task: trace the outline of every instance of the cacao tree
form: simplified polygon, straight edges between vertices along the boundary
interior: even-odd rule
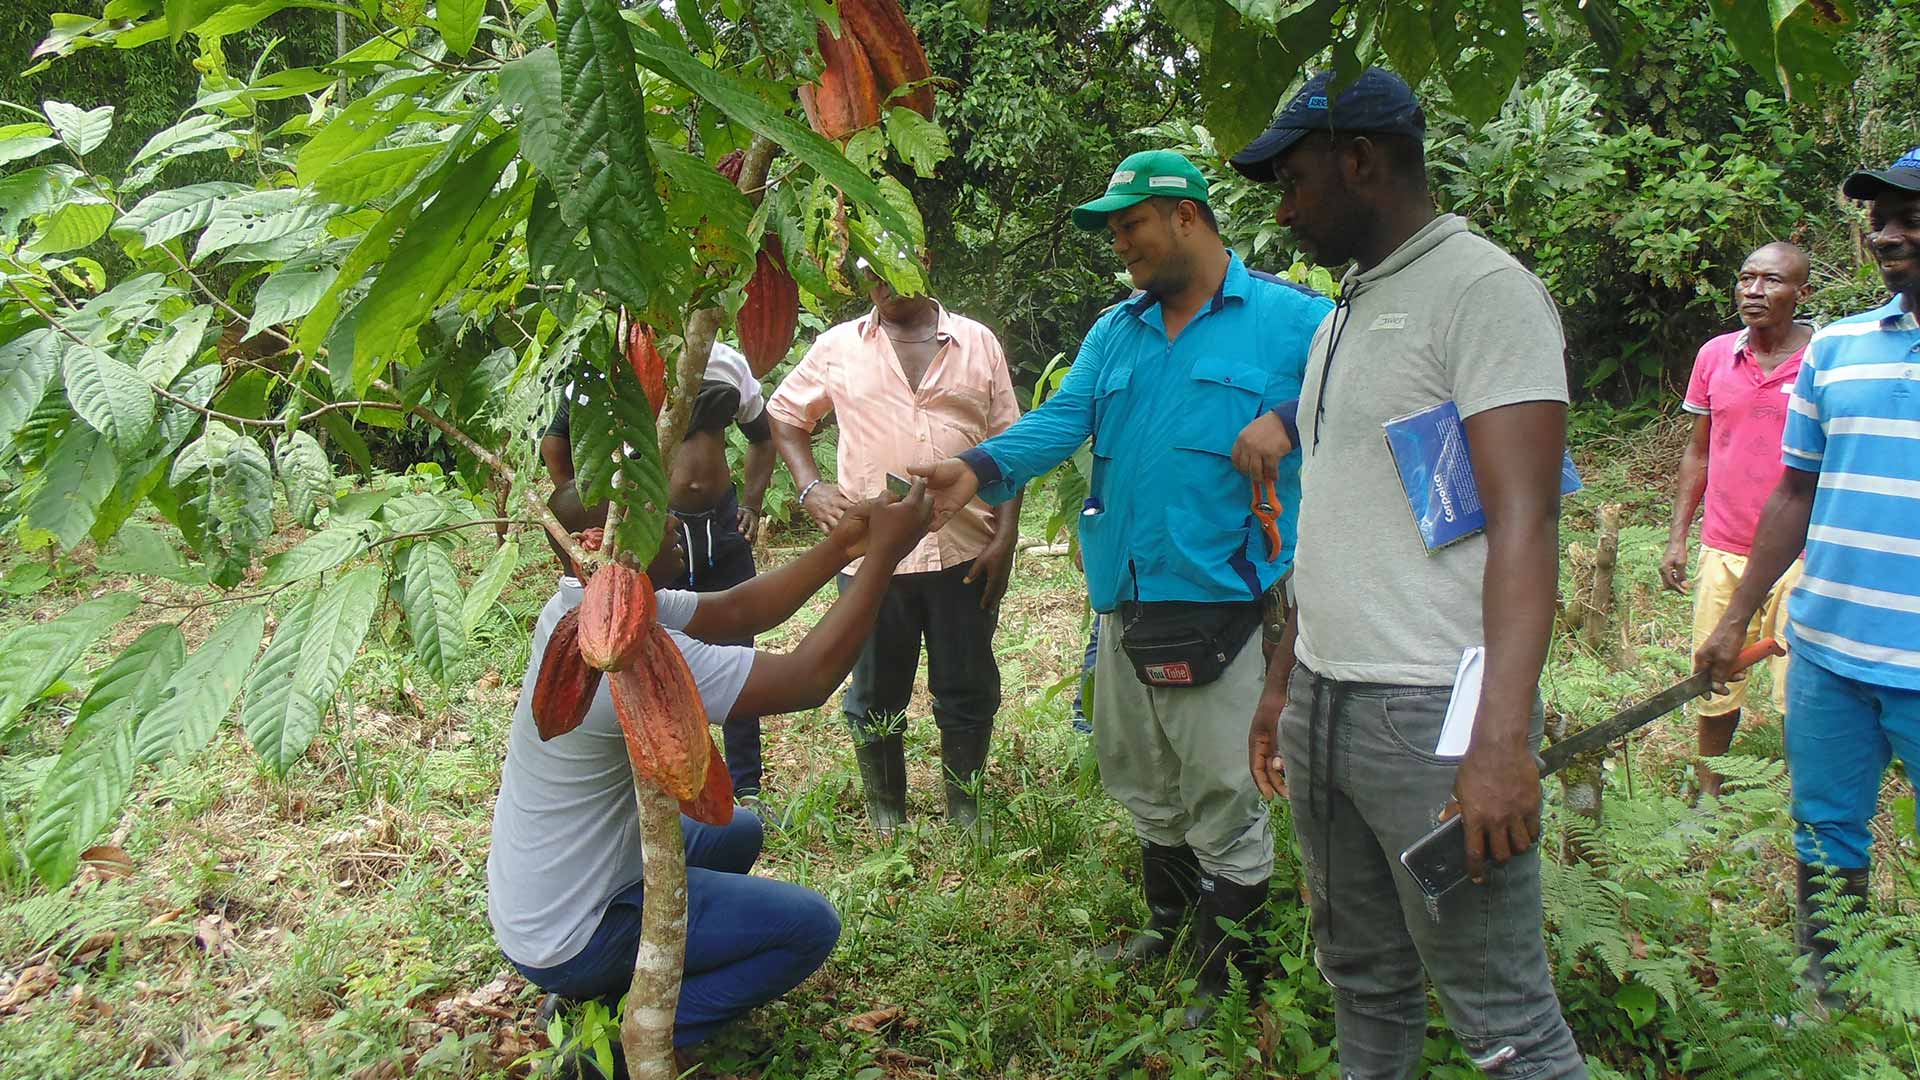
[[[75,574],[62,555],[90,545],[100,567],[210,591],[188,606],[127,590],[96,596],[0,641],[0,743],[31,723],[65,725],[29,818],[23,850],[49,888],[70,880],[82,852],[119,818],[144,769],[202,753],[231,716],[270,773],[296,777],[379,613],[395,612],[420,671],[446,681],[462,661],[473,627],[517,567],[523,530],[541,529],[585,569],[644,564],[663,536],[668,468],[715,338],[732,329],[762,372],[792,347],[798,304],[820,314],[852,291],[845,265],[861,254],[902,293],[925,287],[913,253],[925,234],[909,188],[949,155],[934,113],[939,82],[894,0],[499,1],[109,0],[95,12],[57,15],[29,62],[38,68],[87,49],[190,49],[200,80],[194,102],[169,125],[139,135],[124,169],[97,160],[120,111],[109,86],[91,100],[0,104],[0,521],[12,542]],[[1206,111],[1223,145],[1260,127],[1296,71],[1324,55],[1440,74],[1463,103],[1497,106],[1518,71],[1511,60],[1540,18],[1580,19],[1603,39],[1608,0],[1528,8],[1516,0],[1428,0],[1426,4],[1165,0],[1152,9],[1193,43],[1201,60]],[[634,1076],[666,1075],[686,922],[678,812],[729,814],[711,779],[717,753],[688,736],[678,792],[638,766],[634,788],[648,850],[644,944],[622,1036]],[[1710,0],[1749,60],[1784,83],[1838,76],[1829,43],[1852,15],[1847,1]],[[578,394],[571,435],[581,497],[613,506],[596,551],[557,524],[529,472],[529,431],[565,382]],[[285,66],[270,47],[246,70],[229,70],[223,42],[297,7],[339,14],[354,45],[328,63]],[[367,485],[373,434],[406,433],[451,465],[445,483]],[[684,685],[652,687],[615,670],[614,692],[667,723],[689,719]],[[115,624],[138,613],[153,625],[65,692],[63,679]],[[505,541],[469,581],[450,537],[491,526]],[[236,178],[179,183],[183,163],[224,157]],[[211,605],[214,629],[192,649],[180,624]],[[677,679],[653,635],[637,647]]]

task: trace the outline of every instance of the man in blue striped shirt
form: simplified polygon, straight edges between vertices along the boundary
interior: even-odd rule
[[[1840,1002],[1828,987],[1827,958],[1834,948],[1821,911],[1829,873],[1841,902],[1865,906],[1873,814],[1885,766],[1896,751],[1909,769],[1920,768],[1920,323],[1920,146],[1885,170],[1856,172],[1843,185],[1846,196],[1870,203],[1870,247],[1894,299],[1880,308],[1838,321],[1814,334],[1792,393],[1783,440],[1784,474],[1764,510],[1748,567],[1721,622],[1696,654],[1696,666],[1726,679],[1754,612],[1804,545],[1805,571],[1788,604],[1790,660],[1786,741],[1798,862],[1796,940],[1809,959],[1808,980],[1829,1008]]]

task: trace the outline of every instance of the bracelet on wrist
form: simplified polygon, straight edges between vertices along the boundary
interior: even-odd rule
[[[823,478],[817,478],[803,487],[797,500],[803,505],[807,497],[816,486],[823,482]]]

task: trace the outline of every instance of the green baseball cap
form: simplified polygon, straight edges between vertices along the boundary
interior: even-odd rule
[[[1184,156],[1170,150],[1152,150],[1136,153],[1126,158],[1113,173],[1104,195],[1074,208],[1071,214],[1074,224],[1085,230],[1093,231],[1105,227],[1108,214],[1134,205],[1148,198],[1159,196],[1193,200],[1204,204],[1208,202],[1208,182],[1198,169]]]

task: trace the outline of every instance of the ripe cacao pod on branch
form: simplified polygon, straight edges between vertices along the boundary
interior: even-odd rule
[[[609,676],[614,705],[627,744],[630,761],[637,776],[682,801],[695,800],[706,784],[712,747],[705,711],[696,683],[676,645],[665,630],[654,625],[647,634],[645,645],[632,665]]]
[[[541,741],[550,740],[575,729],[584,718],[600,685],[602,672],[588,665],[579,651],[579,612],[578,608],[566,613],[555,626],[548,640],[536,680],[531,709]]]
[[[925,52],[898,0],[840,0],[839,7],[842,29],[863,46],[880,90],[880,111],[885,112],[889,95],[905,86],[913,88],[893,100],[931,119],[935,105],[933,90],[926,82],[932,74]]]
[[[799,96],[810,125],[816,132],[829,139],[838,140],[879,121],[881,105],[888,93],[879,84],[864,48],[843,22],[841,36],[836,38],[824,23],[817,25],[816,40],[825,66],[818,83],[801,86]]]
[[[665,403],[667,390],[664,358],[657,348],[653,329],[647,325],[636,321],[629,324],[625,346],[626,357],[647,396],[650,406],[657,413]]]
[[[732,781],[722,753],[709,734],[709,750],[706,780],[698,796],[694,799],[680,801],[681,812],[705,824],[723,826],[730,824],[734,810]]]
[[[767,234],[757,256],[755,271],[745,289],[745,301],[738,318],[738,330],[742,349],[756,378],[762,378],[788,354],[796,335],[799,300],[797,284],[787,269],[782,246],[777,235]]]
[[[579,612],[578,649],[586,664],[601,671],[618,671],[628,668],[640,655],[654,626],[655,604],[654,589],[645,573],[612,560],[596,570],[586,586]]]

